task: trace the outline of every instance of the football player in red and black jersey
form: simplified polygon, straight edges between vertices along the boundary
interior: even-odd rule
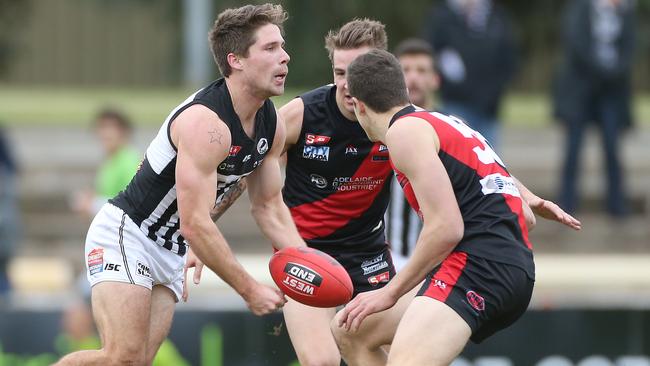
[[[409,202],[423,220],[423,228],[412,256],[404,268],[384,288],[358,295],[337,316],[336,323],[343,328],[333,328],[346,362],[351,365],[385,364],[396,365],[448,365],[461,352],[468,340],[479,342],[516,321],[525,311],[531,298],[535,276],[533,256],[523,204],[530,199],[534,209],[544,216],[553,211],[554,219],[576,229],[580,229],[580,222],[563,212],[536,202],[537,198],[512,177],[501,160],[482,136],[457,118],[417,108],[410,103],[400,65],[394,56],[382,50],[373,50],[355,59],[348,68],[347,76],[348,90],[353,99],[356,116],[371,140],[384,143],[389,149],[391,162]],[[377,330],[393,340],[387,361],[385,353],[371,342],[355,343],[355,332],[364,330],[365,324],[394,324],[395,317],[400,318],[399,327],[384,327]],[[401,299],[425,281],[406,309],[393,307]]]
[[[358,19],[348,22],[336,31],[330,31],[325,40],[332,64],[334,83],[307,92],[281,108],[279,112],[287,127],[285,149],[287,156],[286,176],[283,196],[301,235],[309,246],[326,252],[339,261],[349,273],[354,287],[354,295],[382,287],[394,276],[395,272],[385,236],[384,216],[390,197],[390,183],[393,175],[388,156],[388,150],[384,144],[370,141],[354,115],[354,107],[345,82],[347,67],[356,57],[373,49],[387,49],[387,36],[382,23],[366,19]],[[312,308],[289,299],[283,310],[288,331],[301,365],[340,365],[340,357],[338,349],[330,330],[330,324],[337,309]]]

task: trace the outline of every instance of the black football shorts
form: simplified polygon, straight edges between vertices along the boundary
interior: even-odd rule
[[[479,343],[495,333],[511,325],[524,314],[530,301],[535,281],[529,277],[524,270],[516,266],[501,263],[474,256],[463,252],[453,252],[438,266],[428,275],[417,296],[426,296],[442,302],[449,306],[465,320],[472,330],[471,340],[475,343]]]

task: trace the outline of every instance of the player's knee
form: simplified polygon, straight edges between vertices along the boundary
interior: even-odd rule
[[[353,333],[346,331],[344,327],[339,327],[338,322],[338,316],[332,320],[330,324],[330,328],[335,340],[338,347],[340,351],[344,356],[354,349],[354,343],[359,340],[356,340]]]

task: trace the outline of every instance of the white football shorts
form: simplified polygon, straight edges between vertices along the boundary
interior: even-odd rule
[[[155,285],[162,285],[168,287],[176,296],[176,302],[181,298],[183,289],[183,267],[186,259],[158,245],[147,237],[133,221],[119,208],[107,202],[101,209],[92,222],[87,235],[85,245],[85,258],[87,270],[87,277],[91,285],[106,281],[114,281],[135,284],[151,289]]]

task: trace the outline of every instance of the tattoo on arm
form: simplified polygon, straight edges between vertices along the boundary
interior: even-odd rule
[[[208,132],[210,136],[210,143],[212,143],[216,142],[220,144],[223,136],[222,132],[221,134],[217,129],[212,130],[214,131],[210,131]]]
[[[246,179],[243,178],[234,186],[227,191],[221,201],[215,205],[215,207],[211,210],[210,215],[215,224],[221,216],[241,195],[245,191],[247,187]]]

